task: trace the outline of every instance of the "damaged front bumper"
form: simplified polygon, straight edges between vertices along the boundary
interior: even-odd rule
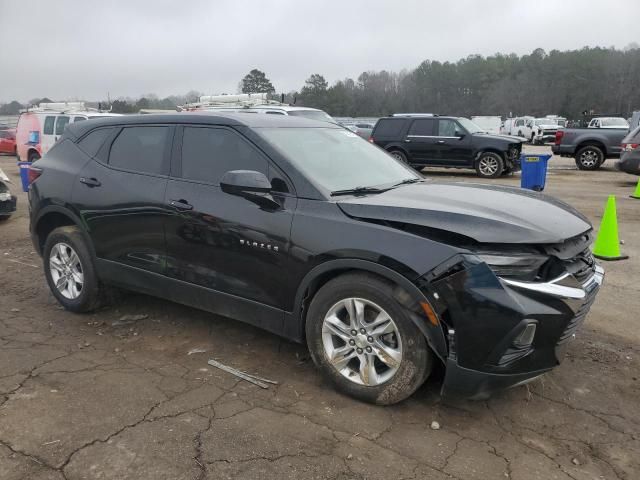
[[[548,282],[525,282],[495,276],[487,265],[482,263],[470,264],[461,265],[458,271],[432,284],[442,300],[439,310],[447,329],[448,353],[442,394],[477,399],[488,398],[492,392],[526,383],[551,370],[563,360],[567,346],[583,322],[604,279],[604,270],[594,263],[586,279],[566,273]]]

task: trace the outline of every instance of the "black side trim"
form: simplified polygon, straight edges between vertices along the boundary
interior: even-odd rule
[[[166,299],[213,313],[219,315],[244,322],[279,335],[283,335],[283,328],[284,312],[276,308],[214,290],[210,289],[155,273],[103,259],[96,259],[96,266],[99,277],[107,283],[138,292]]]

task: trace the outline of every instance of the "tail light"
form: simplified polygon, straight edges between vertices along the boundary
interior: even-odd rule
[[[371,135],[368,140],[370,143],[374,143],[374,139]]]
[[[555,134],[555,145],[560,145],[561,143],[561,141],[564,135],[564,131],[562,130],[558,130]]]
[[[42,169],[32,166],[30,166],[28,172],[28,177],[29,185],[33,183],[42,173]]]
[[[622,144],[622,150],[625,151],[631,151],[637,149],[640,144],[634,143],[625,143],[627,144]]]

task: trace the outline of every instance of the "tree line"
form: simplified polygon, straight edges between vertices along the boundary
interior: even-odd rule
[[[499,115],[504,116],[557,114],[576,120],[585,112],[629,115],[632,111],[640,109],[640,46],[634,43],[623,49],[586,47],[579,50],[565,51],[536,49],[530,54],[519,56],[515,54],[497,54],[490,56],[472,55],[454,62],[424,61],[414,69],[397,72],[383,70],[363,72],[356,79],[346,78],[330,85],[321,73],[311,74],[299,90],[285,93],[286,102],[323,109],[334,116],[383,116],[398,112],[425,112],[461,116],[484,115]],[[192,91],[185,95],[160,98],[152,94],[136,99],[119,99],[111,102],[112,112],[131,113],[144,109],[171,109],[178,105],[197,100],[199,92]],[[246,93],[269,93],[279,100],[280,95],[265,73],[254,68],[240,81],[238,91]],[[0,114],[10,114],[22,107],[17,101],[0,106]]]

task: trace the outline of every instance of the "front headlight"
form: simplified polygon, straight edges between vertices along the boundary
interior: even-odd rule
[[[8,192],[0,192],[0,201],[7,201],[11,200],[11,194]]]
[[[548,257],[543,255],[529,254],[510,254],[506,255],[498,254],[477,254],[477,257],[486,263],[493,271],[498,276],[502,277],[517,278],[523,280],[534,280],[543,264],[547,261]]]

